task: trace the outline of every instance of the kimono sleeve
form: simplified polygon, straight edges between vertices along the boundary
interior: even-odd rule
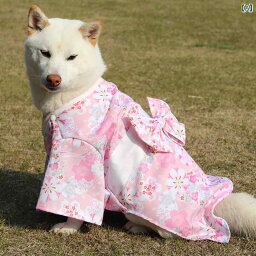
[[[100,225],[102,223],[104,208],[104,198],[105,192],[104,175],[103,160],[101,154],[91,145],[84,141],[71,138],[66,139],[60,138],[55,138],[52,143],[51,150],[49,156],[41,189],[36,209],[78,219],[88,222]]]

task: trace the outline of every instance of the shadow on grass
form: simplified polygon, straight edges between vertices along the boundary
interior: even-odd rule
[[[52,225],[66,220],[65,217],[48,213],[42,212],[35,209],[41,185],[41,174],[38,174],[21,171],[17,171],[5,169],[0,169],[0,219],[5,225],[28,228],[48,230]],[[125,218],[122,214],[114,212],[105,211],[103,224],[104,228],[111,228],[120,230],[126,222]],[[86,232],[87,230],[86,226],[84,225],[81,232]]]

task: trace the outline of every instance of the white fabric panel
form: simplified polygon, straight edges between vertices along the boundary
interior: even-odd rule
[[[119,142],[116,148],[111,154],[109,161],[109,170],[108,177],[110,182],[107,184],[113,184],[111,188],[112,192],[117,192],[124,188],[130,176],[137,173],[137,169],[139,165],[142,161],[146,155],[144,148],[143,142],[141,142],[132,126],[125,134],[121,134],[124,136]]]

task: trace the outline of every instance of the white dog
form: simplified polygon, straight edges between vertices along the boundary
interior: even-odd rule
[[[65,139],[65,144],[70,138],[70,134],[75,130],[73,122],[68,115],[66,106],[83,95],[89,95],[96,86],[107,86],[102,92],[109,99],[109,93],[118,102],[123,99],[122,111],[126,114],[130,122],[134,121],[130,113],[136,109],[144,119],[156,121],[160,124],[167,117],[157,116],[162,119],[151,119],[141,110],[139,105],[135,103],[127,96],[116,90],[115,86],[105,81],[101,78],[106,69],[97,43],[100,33],[101,26],[99,22],[85,23],[79,20],[53,19],[48,19],[38,6],[32,6],[29,12],[28,21],[28,37],[25,43],[25,60],[34,104],[43,114],[43,131],[49,130],[49,122],[54,136],[61,136],[53,132],[57,129]],[[171,237],[173,233],[189,239],[211,239],[217,241],[225,241],[216,238],[215,225],[219,220],[219,227],[225,227],[226,221],[231,231],[253,237],[256,237],[256,201],[254,197],[246,193],[234,193],[222,196],[214,194],[209,201],[214,197],[216,200],[208,214],[215,222],[209,223],[199,222],[198,234],[193,236],[189,230],[179,230],[179,227],[165,228],[176,224],[165,216],[167,211],[178,212],[177,204],[185,206],[185,202],[180,202],[185,199],[189,208],[199,197],[206,198],[206,192],[196,191],[195,186],[188,189],[190,185],[186,185],[178,179],[185,173],[175,168],[166,178],[175,178],[180,191],[174,194],[174,181],[170,180],[165,192],[163,189],[165,180],[159,185],[156,176],[152,177],[144,192],[138,190],[131,199],[117,199],[118,203],[107,203],[113,211],[118,206],[129,221],[126,225],[126,229],[133,233],[142,232],[152,229],[164,237]],[[94,192],[97,198],[90,202],[88,207],[83,212],[80,202],[76,201],[73,205],[68,205],[70,198],[80,194],[82,188],[90,189],[96,184],[92,183],[92,178],[76,179],[72,176],[67,178],[66,184],[59,182],[54,183],[55,176],[63,180],[63,170],[69,165],[66,161],[61,170],[57,168],[60,163],[48,159],[48,172],[55,172],[51,177],[45,178],[52,186],[48,185],[41,190],[50,192],[46,196],[40,195],[39,209],[50,211],[68,216],[67,222],[54,225],[51,230],[58,233],[72,233],[77,231],[88,218],[93,218],[92,223],[100,224],[102,215],[102,194]],[[153,138],[141,138],[147,143],[142,143],[130,129],[122,130],[123,140],[128,146],[119,143],[113,157],[106,161],[112,170],[109,180],[107,174],[105,178],[106,187],[113,185],[111,189],[107,189],[103,203],[110,199],[109,194],[113,193],[113,198],[123,194],[114,186],[118,183],[121,187],[128,183],[131,176],[121,175],[122,169],[119,163],[126,162],[128,172],[134,173],[133,167],[138,165],[143,157],[150,156],[150,160],[147,164],[151,163],[158,153],[155,152],[172,152],[170,148],[163,150],[164,146],[160,149],[146,141]],[[165,135],[161,134],[162,138],[173,147],[182,152],[183,133],[177,130],[183,127],[169,111],[167,106],[162,102],[151,99],[150,103],[153,111],[157,104],[169,113],[165,114],[175,123],[169,124],[174,133],[165,130]],[[225,183],[225,188],[230,190],[230,181],[208,176],[206,183],[211,185]],[[155,200],[151,192],[147,193],[149,187],[157,191],[158,204],[157,208],[147,206],[146,200]],[[185,208],[182,215],[175,215],[177,225],[184,226],[191,224],[183,222],[187,215]],[[88,96],[85,100],[81,101],[87,109],[94,107],[93,112],[98,112],[97,104],[91,103],[91,99],[87,100]],[[84,145],[87,151],[93,150],[79,140],[72,138],[72,147]],[[68,146],[64,145],[61,152],[54,153],[52,148],[48,155],[53,154],[50,159],[57,158],[59,154],[68,151]],[[52,210],[58,204],[61,197],[62,203],[58,208],[70,209],[69,213]],[[129,188],[133,191],[133,184],[142,184],[145,180],[138,182],[138,174],[135,178],[131,178],[132,183]],[[154,216],[159,216],[158,221],[154,221],[156,217],[149,217],[148,211],[154,211],[155,208],[157,212]],[[53,191],[60,183],[63,190],[53,195]],[[202,235],[202,231],[211,229],[212,235]],[[138,204],[129,204],[128,200],[140,200]],[[102,184],[101,176],[97,182],[100,192]],[[195,184],[195,175],[190,175],[190,181]],[[187,166],[195,164],[191,159],[186,162]],[[130,149],[133,153],[133,157],[129,159],[128,153]],[[148,171],[143,166],[141,177]],[[173,197],[180,198],[178,204]],[[63,120],[55,121],[62,115]],[[92,156],[100,156],[97,151]],[[159,153],[167,156],[172,153]],[[174,128],[176,124],[178,127],[175,133]],[[97,215],[99,211],[99,220],[96,220]],[[201,199],[200,204],[206,204]],[[95,205],[101,205],[95,210]],[[61,125],[66,127],[64,132]],[[76,153],[69,152],[69,156]],[[110,184],[115,180],[116,184]],[[104,104],[108,104],[108,99]],[[96,177],[93,172],[92,177]],[[186,194],[181,194],[186,190]],[[221,197],[221,201],[216,199]],[[71,208],[76,211],[71,212]],[[198,216],[200,214],[197,207]]]

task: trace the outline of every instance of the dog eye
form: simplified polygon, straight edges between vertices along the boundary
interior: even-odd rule
[[[76,55],[72,55],[68,57],[67,60],[73,60],[78,56]]]
[[[41,54],[45,57],[50,58],[51,56],[50,52],[49,51],[41,50],[40,49]]]

